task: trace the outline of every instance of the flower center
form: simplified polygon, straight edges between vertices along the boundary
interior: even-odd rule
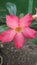
[[[22,28],[21,27],[17,27],[16,26],[15,31],[20,32],[22,31]]]

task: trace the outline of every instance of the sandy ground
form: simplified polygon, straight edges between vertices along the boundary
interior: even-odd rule
[[[33,43],[29,42],[28,42],[25,44],[24,45],[21,49],[16,49],[13,44],[12,42],[8,44],[5,44],[3,48],[1,49],[0,50],[0,54],[3,58],[3,64],[1,65],[37,65],[37,45],[36,47]]]

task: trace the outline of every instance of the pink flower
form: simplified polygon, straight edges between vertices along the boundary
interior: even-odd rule
[[[29,27],[32,22],[33,19],[31,15],[29,13],[23,17],[19,19],[18,18],[17,16],[7,15],[6,18],[6,23],[7,25],[10,29],[3,32],[2,32],[1,36],[1,40],[4,44],[4,42],[9,42],[13,40],[14,42],[15,47],[17,48],[21,48],[23,46],[24,42],[24,37],[27,38],[32,39],[30,38],[35,38],[35,35],[36,31],[30,28]]]
[[[1,39],[1,34],[0,36],[0,41]]]

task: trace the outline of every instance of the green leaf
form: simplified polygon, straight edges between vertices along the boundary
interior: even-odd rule
[[[17,9],[15,4],[9,2],[5,4],[7,5],[6,6],[9,12],[9,14],[14,15],[16,15]]]
[[[37,22],[35,21],[29,26],[32,28],[36,30],[37,30]]]
[[[24,13],[20,13],[19,18],[23,17],[24,15]]]
[[[33,42],[31,43],[35,43],[33,44],[37,45],[37,37],[31,41]]]
[[[0,28],[0,33],[8,29],[10,29],[5,25],[1,25]]]

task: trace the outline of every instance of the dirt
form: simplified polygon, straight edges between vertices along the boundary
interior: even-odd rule
[[[3,62],[2,65],[37,65],[37,46],[35,46],[32,42],[28,42],[25,44],[24,45],[21,49],[18,49],[14,47],[14,43],[10,42],[12,43],[4,44],[4,47],[2,48],[0,48],[0,54],[3,58]]]

